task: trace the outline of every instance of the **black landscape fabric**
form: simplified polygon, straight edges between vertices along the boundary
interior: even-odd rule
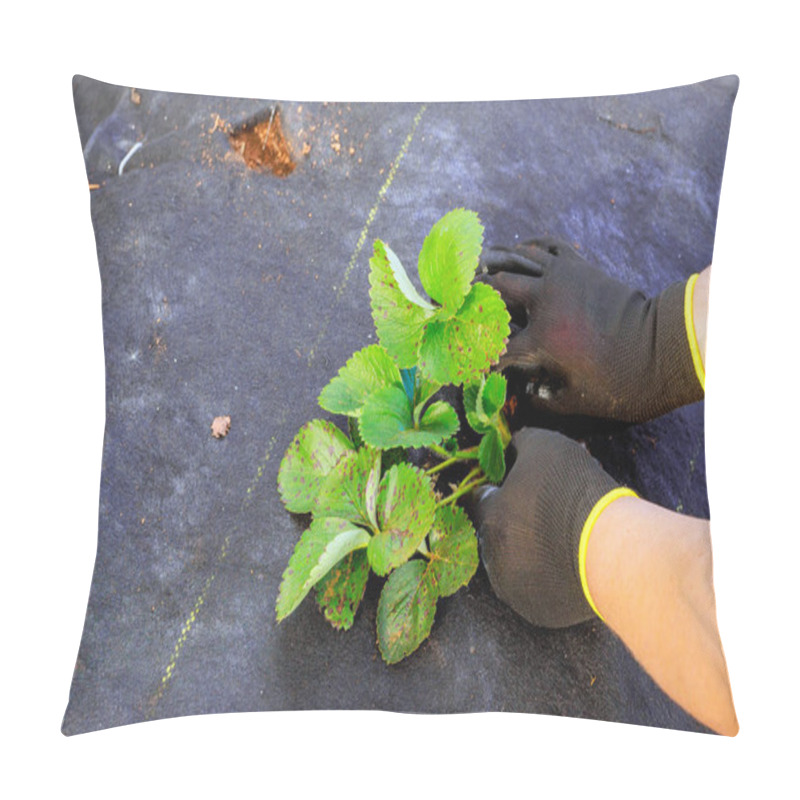
[[[494,597],[482,566],[469,586],[439,603],[431,636],[413,655],[391,668],[380,659],[374,629],[381,581],[372,575],[351,631],[335,632],[309,596],[291,616],[277,625],[274,610],[280,579],[307,519],[286,512],[276,490],[280,459],[300,427],[314,417],[331,418],[316,405],[320,391],[354,351],[376,340],[369,306],[368,262],[375,237],[387,241],[416,279],[416,258],[427,230],[446,212],[459,206],[477,211],[485,228],[485,244],[509,245],[535,236],[557,235],[605,271],[651,295],[711,263],[718,202],[736,78],[637,95],[567,100],[438,104],[315,103],[221,98],[123,88],[76,76],[73,86],[81,145],[84,150],[102,283],[107,401],[96,567],[63,730],[67,734],[186,714],[289,709],[378,709],[409,712],[519,711],[706,731],[662,693],[600,620],[556,632],[532,628]],[[585,428],[576,432],[611,475],[661,506],[707,518],[702,402],[643,425]],[[226,437],[212,437],[211,423],[217,416],[231,416]]]

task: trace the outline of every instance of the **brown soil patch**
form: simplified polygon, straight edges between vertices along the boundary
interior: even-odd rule
[[[242,156],[248,168],[259,170],[269,170],[279,177],[286,177],[294,170],[296,165],[290,144],[283,131],[280,109],[276,106],[262,118],[252,120],[242,124],[228,135],[232,149]]]

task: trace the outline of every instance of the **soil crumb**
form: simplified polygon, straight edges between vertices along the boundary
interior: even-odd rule
[[[233,150],[242,156],[248,168],[262,171],[268,169],[279,177],[285,177],[292,173],[296,166],[290,144],[283,131],[280,109],[276,105],[263,117],[246,122],[228,134],[229,141]]]

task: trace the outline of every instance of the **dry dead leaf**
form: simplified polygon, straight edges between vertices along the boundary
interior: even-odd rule
[[[224,438],[229,431],[231,422],[230,416],[219,416],[214,419],[211,425],[212,436],[216,438]]]

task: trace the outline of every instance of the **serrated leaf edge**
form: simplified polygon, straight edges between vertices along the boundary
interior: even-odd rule
[[[315,523],[324,519],[335,520],[339,518],[316,518],[309,527],[303,533],[297,543],[287,566],[283,573],[275,606],[277,622],[281,621],[293,613],[317,582],[327,575],[329,571],[347,555],[357,549],[367,546],[371,537],[367,531],[347,520],[339,520],[347,523],[351,527],[344,528],[334,537],[327,544],[316,559],[317,563],[310,569],[308,577],[302,584],[294,602],[289,603],[288,609],[281,612],[280,607],[288,577],[293,574],[292,560],[303,542],[303,536],[310,531]],[[332,563],[322,571],[320,565],[330,551],[332,546],[343,536],[354,533],[353,541],[358,542],[345,551]]]
[[[421,559],[414,559],[404,563],[392,573],[381,591],[376,618],[376,639],[381,657],[387,665],[395,665],[415,652],[430,635],[435,619],[439,597],[436,582],[429,562],[425,563],[414,594],[418,591],[426,577],[430,580],[432,600],[431,605],[430,623],[427,627],[427,631],[411,649],[396,658],[390,658],[384,648],[384,643],[381,637],[381,626],[380,621],[384,611],[389,595],[388,587],[390,587],[393,580],[397,582],[401,568],[420,563]]]
[[[313,427],[318,427],[324,429],[326,433],[331,435],[331,439],[344,439],[337,442],[347,447],[341,454],[326,473],[316,473],[312,468],[311,473],[319,477],[323,484],[325,479],[347,453],[355,450],[352,442],[346,434],[330,421],[318,419],[314,419],[304,424],[295,436],[285,452],[278,469],[277,481],[278,493],[287,510],[293,513],[308,513],[316,500],[311,500],[311,506],[305,503],[298,507],[295,499],[287,500],[285,496],[285,486],[284,479],[290,463],[290,456],[293,450],[299,450],[301,445],[301,436],[307,435],[306,431]]]
[[[395,361],[382,344],[378,343],[373,343],[362,348],[351,356],[334,377],[328,382],[319,395],[318,402],[321,408],[332,413],[341,414],[353,417],[358,417],[367,399],[378,390],[395,383],[403,384],[400,372]],[[372,353],[384,353],[387,360],[396,373],[392,380],[373,387],[366,395],[360,406],[343,408],[332,406],[328,398],[333,391],[331,387],[335,387],[340,382],[346,383],[348,379],[348,373],[360,367],[362,362],[370,358]]]

